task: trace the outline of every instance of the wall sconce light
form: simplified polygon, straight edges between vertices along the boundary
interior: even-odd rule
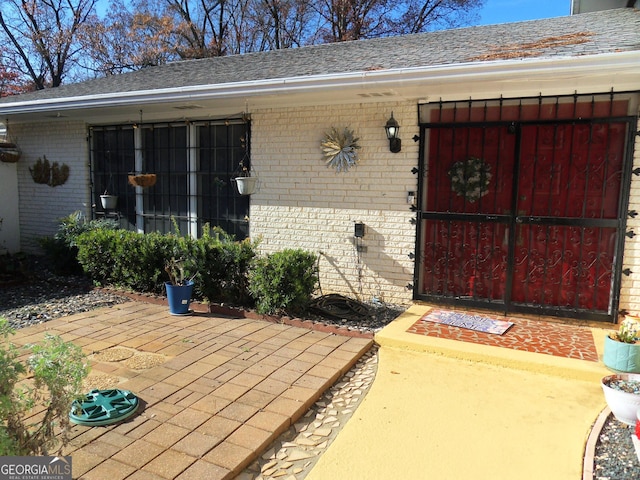
[[[389,141],[389,148],[392,153],[397,153],[401,151],[401,140],[399,137],[399,131],[400,127],[398,123],[394,118],[392,112],[390,118],[385,125],[385,129],[387,137]]]

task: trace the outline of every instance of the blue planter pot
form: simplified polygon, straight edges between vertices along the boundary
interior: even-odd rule
[[[194,282],[192,281],[188,281],[183,285],[174,285],[169,282],[165,282],[167,296],[170,312],[173,315],[184,315],[189,313],[189,307],[193,290]]]
[[[604,350],[603,361],[606,366],[616,371],[634,373],[640,373],[640,344],[630,344],[617,341],[606,336]]]

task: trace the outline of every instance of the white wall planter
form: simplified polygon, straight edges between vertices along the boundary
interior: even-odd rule
[[[258,177],[238,177],[233,179],[236,184],[238,191],[240,195],[249,195],[255,193]]]

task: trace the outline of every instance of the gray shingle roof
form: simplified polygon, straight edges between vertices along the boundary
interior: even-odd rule
[[[447,65],[494,60],[515,60],[534,57],[539,58],[577,56],[640,50],[640,10],[625,8],[549,19],[447,30],[413,35],[319,45],[299,48],[178,62],[125,74],[112,76],[2,99],[0,103],[46,99],[58,99],[103,94],[177,88],[190,86],[223,84],[317,75],[326,75],[378,70]]]

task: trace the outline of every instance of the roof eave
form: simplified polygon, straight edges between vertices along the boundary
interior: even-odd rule
[[[0,106],[0,115],[11,115],[41,113],[46,112],[162,103],[171,102],[243,98],[292,93],[308,93],[350,88],[366,89],[375,88],[395,88],[420,84],[427,85],[435,83],[467,81],[494,81],[509,76],[510,81],[518,78],[527,79],[551,78],[566,75],[607,75],[623,71],[637,74],[640,79],[640,51],[630,51],[598,54],[594,55],[501,60],[358,72],[270,79],[253,81],[126,92],[119,92],[116,98],[113,93],[63,98],[12,102]]]

